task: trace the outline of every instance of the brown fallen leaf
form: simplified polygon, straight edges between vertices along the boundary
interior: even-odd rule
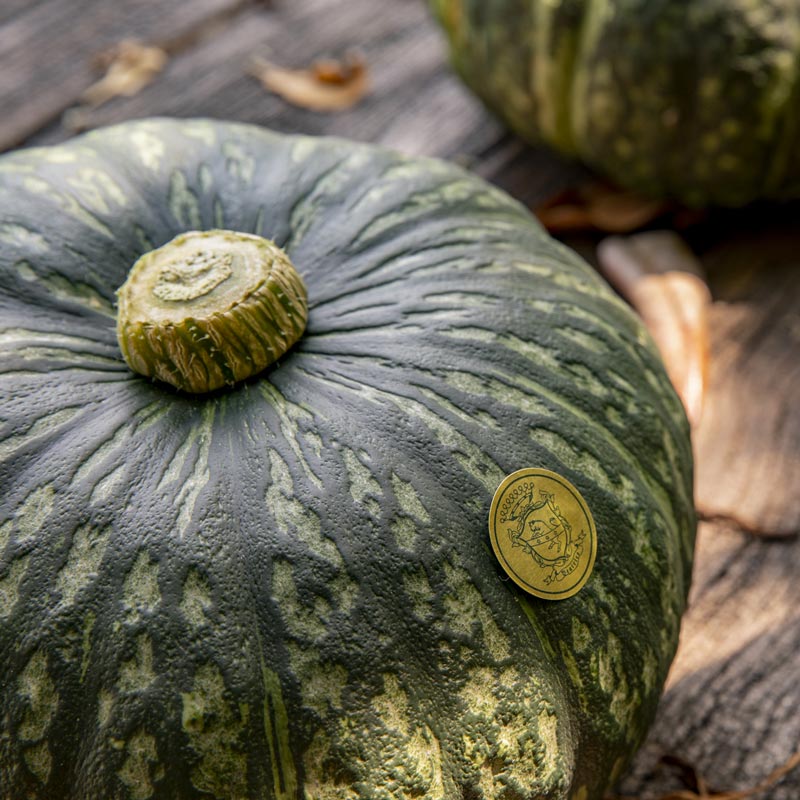
[[[368,71],[364,59],[356,54],[348,54],[343,60],[325,59],[317,60],[306,69],[287,69],[261,59],[254,60],[249,71],[267,90],[280,96],[292,104],[302,108],[323,112],[340,111],[355,106],[369,91]]]
[[[708,316],[711,296],[703,275],[703,267],[681,237],[674,232],[665,230],[645,232],[626,237],[618,236],[607,237],[598,244],[597,255],[601,273],[638,312],[649,330],[661,354],[671,381],[683,403],[692,427],[697,426],[701,417],[708,372],[709,350]]]
[[[96,63],[106,70],[105,75],[82,94],[80,100],[86,106],[94,108],[118,96],[132,96],[138,93],[151,82],[166,66],[169,57],[162,48],[130,39],[121,41],[113,47],[97,56]]]
[[[547,201],[533,211],[544,227],[554,234],[593,230],[608,233],[628,233],[643,227],[658,218],[674,210],[675,206],[671,202],[648,198],[629,190],[621,189],[601,181],[592,181],[560,193]]]

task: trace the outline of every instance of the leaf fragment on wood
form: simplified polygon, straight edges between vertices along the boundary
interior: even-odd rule
[[[629,233],[641,228],[674,209],[673,203],[648,198],[629,190],[622,189],[600,181],[592,181],[560,193],[535,209],[534,213],[547,230],[555,234],[583,231],[598,231],[608,233]]]
[[[303,69],[289,69],[278,66],[262,59],[253,60],[249,72],[260,81],[264,88],[298,107],[321,112],[332,112],[345,110],[355,105],[365,97],[369,90],[368,69],[365,61],[359,54],[349,53],[342,59],[320,59]]]
[[[600,270],[611,284],[638,311],[660,351],[670,378],[683,403],[692,426],[696,426],[700,420],[708,377],[709,345],[708,319],[711,296],[703,275],[703,267],[679,235],[671,231],[650,231],[627,237],[616,236],[608,237],[599,243],[597,251]]]
[[[168,55],[162,48],[152,45],[148,45],[133,39],[126,39],[98,56],[97,62],[106,69],[105,76],[88,88],[81,96],[81,102],[90,107],[95,108],[118,96],[130,97],[138,93],[154,80],[167,64]]]

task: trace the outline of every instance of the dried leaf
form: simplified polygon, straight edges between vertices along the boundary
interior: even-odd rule
[[[658,347],[673,385],[680,396],[692,425],[696,426],[700,419],[707,380],[709,354],[708,310],[712,298],[703,276],[702,266],[680,236],[671,231],[653,231],[626,237],[609,237],[600,242],[597,253],[601,272],[639,313]]]
[[[299,107],[322,112],[340,111],[352,107],[365,96],[369,88],[368,73],[365,61],[358,55],[350,54],[343,60],[326,59],[317,61],[305,69],[286,69],[263,60],[255,60],[250,71],[266,89],[282,97],[289,102]]]
[[[82,103],[91,108],[95,108],[117,96],[133,96],[149,84],[166,66],[168,59],[167,53],[159,47],[144,44],[135,40],[124,40],[96,58],[97,63],[106,69],[104,77],[87,89],[80,98]]]
[[[673,209],[672,203],[644,197],[631,191],[620,189],[598,180],[561,193],[535,209],[535,214],[546,228],[554,234],[593,230],[609,233],[628,233],[643,227]]]

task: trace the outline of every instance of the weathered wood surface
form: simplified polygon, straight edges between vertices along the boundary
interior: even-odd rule
[[[755,785],[800,748],[800,506],[800,312],[800,207],[719,214],[689,231],[689,238],[707,267],[713,294],[710,384],[705,413],[696,433],[698,507],[701,515],[694,585],[678,654],[653,732],[618,789],[627,796],[650,800],[685,785],[659,760],[670,755],[688,762],[715,787],[740,790]],[[582,171],[541,150],[525,147],[486,113],[447,69],[442,40],[420,0],[125,0],[0,0],[0,148],[56,142],[69,137],[81,95],[99,76],[92,66],[98,53],[128,37],[163,46],[170,58],[165,70],[140,94],[110,101],[81,118],[90,127],[147,115],[213,116],[267,125],[277,129],[344,136],[458,161],[506,189],[531,207],[582,178]],[[247,71],[252,58],[260,56],[286,66],[300,67],[321,56],[341,56],[352,48],[361,51],[369,67],[371,91],[354,109],[326,115],[294,107],[266,92]],[[763,800],[796,800],[800,795],[800,770],[794,770],[757,797]],[[591,258],[595,238],[567,239]]]

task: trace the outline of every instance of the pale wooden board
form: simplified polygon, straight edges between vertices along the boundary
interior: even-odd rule
[[[800,531],[800,234],[783,225],[771,225],[750,233],[733,235],[705,257],[716,299],[711,314],[714,353],[706,410],[697,434],[698,471],[697,502],[701,513],[710,518],[722,517],[756,533],[769,536],[794,535]]]
[[[800,209],[795,205],[724,214],[694,233],[712,288],[710,384],[703,417],[695,433],[698,510],[706,520],[699,530],[690,607],[683,623],[680,646],[655,725],[619,790],[640,800],[650,800],[681,786],[673,771],[657,768],[662,756],[677,756],[692,764],[714,788],[743,790],[756,786],[800,749],[800,514],[800,232],[795,222]],[[800,769],[796,769],[769,790],[755,796],[754,800],[797,800],[800,796]]]

